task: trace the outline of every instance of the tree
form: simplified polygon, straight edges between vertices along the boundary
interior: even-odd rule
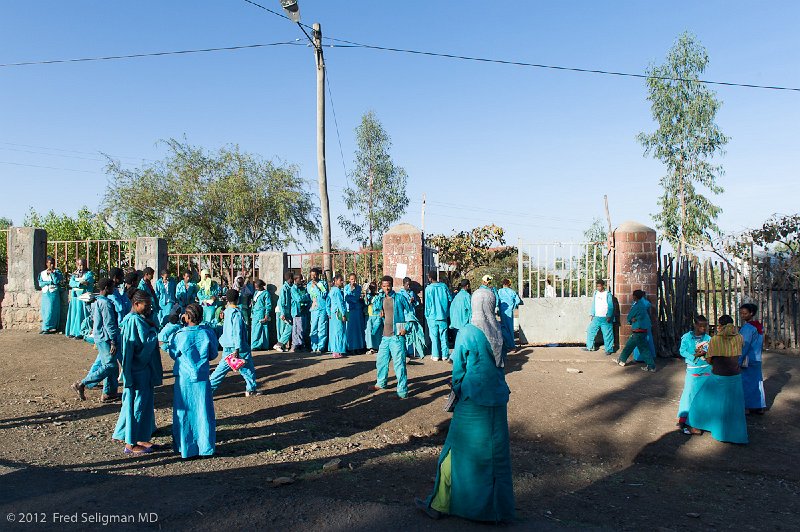
[[[93,212],[88,207],[84,206],[79,209],[74,217],[64,213],[59,214],[52,210],[45,214],[41,214],[31,207],[23,222],[23,226],[46,229],[48,241],[108,240],[119,238],[117,232],[110,226],[106,222],[102,216]]]
[[[356,128],[356,134],[358,146],[355,157],[355,167],[351,175],[351,184],[344,190],[343,199],[352,219],[340,214],[338,221],[348,237],[357,242],[368,241],[370,249],[374,249],[374,242],[382,240],[382,235],[406,212],[409,202],[406,192],[407,174],[403,168],[395,165],[390,155],[391,139],[372,110],[362,116],[361,124]]]
[[[471,272],[477,268],[489,265],[493,260],[500,260],[517,251],[514,247],[505,247],[504,230],[493,224],[449,235],[440,234],[427,237],[427,244],[438,250],[438,259],[440,264],[447,264],[453,266],[453,271],[448,272],[449,281],[463,277],[468,277]]]
[[[724,153],[723,149],[728,140],[714,120],[721,105],[714,92],[699,80],[709,61],[707,51],[691,33],[683,33],[668,52],[666,63],[648,68],[647,84],[652,115],[659,127],[652,134],[640,133],[637,138],[645,149],[645,155],[651,155],[666,166],[667,173],[659,180],[664,192],[658,202],[661,210],[654,218],[658,228],[680,254],[686,253],[688,247],[698,247],[708,242],[708,231],[719,232],[716,221],[721,211],[702,191],[715,195],[722,193],[724,189],[717,184],[717,179],[724,174],[722,166],[714,163],[714,155]]]
[[[223,147],[213,153],[174,139],[163,141],[169,152],[164,160],[135,169],[124,169],[120,162],[109,158],[106,170],[111,179],[104,198],[104,207],[123,234],[131,236],[159,236],[169,240],[171,250],[179,252],[230,252],[280,249],[299,242],[299,236],[316,237],[319,233],[319,214],[310,183],[300,177],[298,167],[261,159],[259,156],[241,151],[238,146]]]
[[[0,232],[0,273],[8,273],[7,250],[7,232]],[[12,219],[0,217],[0,230],[7,229],[13,225]]]

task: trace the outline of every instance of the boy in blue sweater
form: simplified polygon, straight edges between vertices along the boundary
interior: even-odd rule
[[[651,351],[647,337],[648,331],[651,327],[651,321],[649,313],[649,306],[643,303],[645,292],[641,290],[635,290],[633,293],[634,302],[628,314],[628,322],[632,328],[632,332],[623,349],[617,362],[621,366],[625,366],[634,349],[638,348],[646,364],[642,369],[651,372],[656,372],[654,353]]]

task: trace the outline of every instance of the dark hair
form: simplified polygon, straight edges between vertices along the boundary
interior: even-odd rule
[[[632,295],[634,295],[632,296],[638,300],[644,298],[646,294],[643,290],[634,290]]]
[[[192,271],[188,270],[186,270],[183,272],[183,276],[189,275],[190,279],[193,275]]]
[[[381,278],[381,283],[386,282],[390,282],[388,283],[393,284],[394,280],[392,276],[386,275]]]
[[[56,263],[55,258],[52,256],[48,255],[46,258],[46,263],[52,261],[55,266]]]
[[[302,274],[298,273],[295,273],[293,277],[293,278],[295,282],[301,280],[302,278]]]
[[[412,281],[413,280],[409,277],[404,277],[403,279],[403,283],[411,283]]]
[[[600,285],[604,287],[606,286],[606,284],[605,280],[599,279],[595,282],[596,285]]]
[[[436,280],[437,278],[437,272],[433,270],[429,270],[427,274],[428,278],[431,280]]]
[[[697,324],[702,323],[706,323],[709,321],[708,320],[705,316],[701,315],[697,315],[694,319],[694,323]]]
[[[229,289],[226,293],[226,298],[227,302],[231,304],[235,304],[238,303],[239,297],[239,291],[235,289]]]
[[[311,268],[310,272],[314,272],[321,276],[322,272],[322,269],[318,267],[315,267]]]
[[[507,278],[506,278],[502,280],[502,285],[505,286],[511,286],[511,280]]]
[[[257,289],[262,290],[266,287],[266,283],[262,280],[261,279],[257,279],[254,284]]]
[[[124,280],[124,282],[132,286],[138,283],[138,279],[139,281],[137,272],[133,271],[125,275]]]
[[[110,287],[113,289],[114,285],[111,279],[107,278],[101,278],[97,283],[97,288],[100,293]]]
[[[145,267],[142,272],[143,272],[144,275],[153,275],[155,274],[155,270],[153,268],[149,267]]]
[[[170,274],[168,273],[170,272],[166,269],[162,269],[160,273],[161,276]]]
[[[143,290],[135,289],[137,290],[132,291],[132,296],[131,298],[132,304],[143,302],[151,302],[151,297],[149,293]]]
[[[180,323],[180,307],[176,305],[175,305],[171,311],[168,316],[168,322],[172,324],[176,324]]]
[[[718,325],[722,326],[730,324],[733,324],[734,322],[733,318],[729,315],[723,315],[718,318]]]
[[[463,279],[459,284],[461,288],[465,288],[471,285],[470,281],[467,279]]]
[[[203,311],[199,304],[195,303],[191,303],[185,308],[185,313],[187,317],[192,323],[198,324],[202,323]]]
[[[757,314],[758,310],[758,306],[756,304],[752,303],[746,303],[739,306],[740,310],[743,309],[750,311],[750,313],[754,315]]]
[[[293,281],[294,275],[294,273],[292,272],[287,272],[284,276],[285,281]]]
[[[339,280],[344,280],[344,276],[343,278],[342,274],[336,274],[333,278],[334,281]]]
[[[110,278],[116,282],[116,281],[120,281],[124,279],[124,274],[122,269],[118,267],[115,267],[110,270],[109,274]],[[115,283],[118,284],[120,283]]]

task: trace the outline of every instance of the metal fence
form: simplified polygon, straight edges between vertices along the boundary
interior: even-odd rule
[[[348,251],[334,252],[330,253],[333,275],[340,274],[346,277],[353,272],[357,275],[358,282],[368,281],[376,281],[383,276],[383,254],[381,250],[361,250],[359,251]],[[319,252],[317,253],[301,253],[288,255],[289,269],[307,275],[312,267],[323,268],[325,253]]]
[[[203,269],[207,269],[212,277],[232,283],[233,278],[242,271],[254,279],[259,278],[260,268],[258,251],[249,253],[168,253],[169,272],[179,277],[186,271],[191,271],[194,277],[199,277],[199,272]]]
[[[528,243],[520,242],[518,246],[518,283],[522,297],[544,297],[549,292],[556,297],[572,297],[587,296],[593,293],[595,282],[599,279],[608,280],[609,274],[608,264],[609,260],[607,244],[603,242],[556,243]],[[547,291],[548,284],[553,288]]]
[[[126,240],[99,240],[47,241],[47,254],[53,256],[59,269],[65,272],[71,271],[77,258],[86,258],[88,266],[98,277],[108,273],[112,267],[129,268],[135,267],[136,249],[136,239]]]

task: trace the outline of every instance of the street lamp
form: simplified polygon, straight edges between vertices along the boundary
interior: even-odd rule
[[[300,15],[299,6],[297,0],[280,0],[280,4],[287,15],[293,22],[298,23],[300,22]]]

